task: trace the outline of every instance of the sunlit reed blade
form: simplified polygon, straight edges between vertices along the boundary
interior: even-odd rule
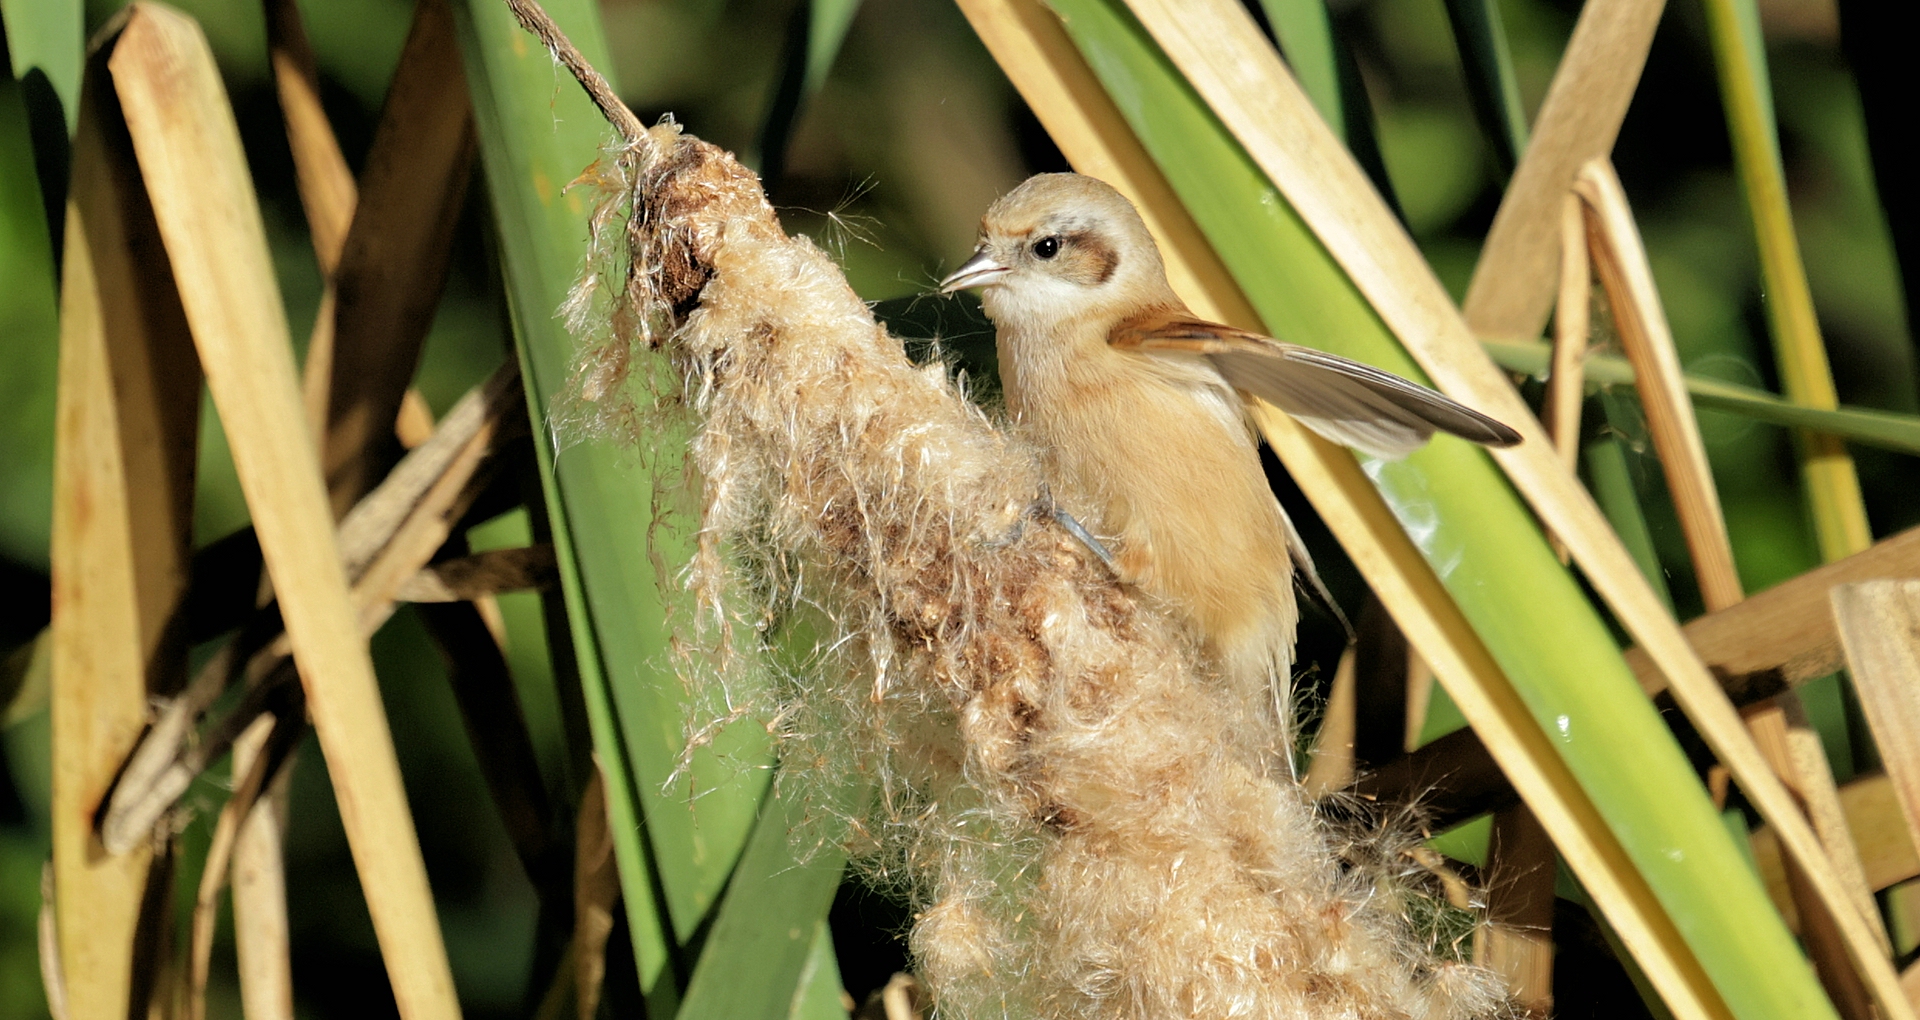
[[[1893,779],[1884,773],[1873,773],[1855,778],[1839,788],[1839,796],[1843,815],[1860,848],[1864,874],[1869,887],[1878,893],[1920,876],[1920,849],[1908,824]],[[1793,925],[1799,924],[1781,860],[1778,842],[1770,828],[1764,827],[1754,831],[1752,838],[1756,864],[1774,900]]]
[[[1789,401],[1827,410],[1837,408],[1837,395],[1790,208],[1779,145],[1758,10],[1752,0],[1709,0],[1704,4],[1734,156],[1758,246],[1765,306],[1782,388]],[[1873,540],[1854,463],[1844,446],[1831,436],[1803,433],[1799,436],[1803,480],[1822,559],[1829,562],[1864,549]]]
[[[263,715],[236,742],[235,775],[242,777],[218,816],[196,893],[190,929],[187,982],[188,1020],[205,1020],[206,996],[220,892],[225,886],[240,835],[263,791],[270,785],[284,759],[305,729],[304,719]],[[291,985],[287,982],[284,1009],[277,1003],[263,1012],[250,1012],[248,1016],[291,1017]],[[257,986],[243,993],[243,1000],[257,1010],[264,1006],[262,990]]]
[[[1581,167],[1574,189],[1584,203],[1594,266],[1608,298],[1620,339],[1635,373],[1636,386],[1694,566],[1697,581],[1708,612],[1727,608],[1744,598],[1718,493],[1693,411],[1684,388],[1678,354],[1626,196],[1608,160],[1599,157]]]
[[[261,0],[267,28],[269,58],[310,239],[322,280],[322,291],[307,347],[301,382],[304,411],[311,438],[325,451],[328,389],[334,374],[335,330],[338,301],[336,275],[357,196],[357,185],[321,103],[316,62],[301,14],[293,0]],[[290,1020],[293,1000],[291,951],[286,922],[283,786],[266,789],[261,811],[241,819],[236,830],[235,869],[249,877],[233,884],[234,926],[251,937],[237,946],[242,1000],[250,1017]],[[263,741],[244,738],[234,746],[233,765],[237,775],[249,773]],[[257,585],[261,599],[268,596],[269,584]]]
[[[226,94],[198,25],[165,7],[136,6],[109,64],[202,363],[210,367],[208,385],[223,422],[305,685],[311,709],[399,1008],[408,1020],[458,1017],[460,1010],[387,722],[342,569],[315,452],[301,413],[286,324],[258,210]]]
[[[1708,978],[1639,871],[1573,773],[1554,750],[1483,643],[1365,479],[1349,455],[1313,437],[1286,416],[1263,407],[1256,415],[1263,433],[1361,571],[1485,743],[1505,777],[1531,807],[1564,857],[1620,927],[1632,933],[1637,957],[1650,972],[1657,972],[1667,1004],[1681,1017],[1725,1016]]]
[[[691,1020],[724,1020],[735,1017],[784,1015],[799,1000],[808,959],[822,930],[818,923],[832,903],[847,856],[844,826],[837,813],[855,809],[851,803],[810,811],[802,798],[777,788],[763,800],[762,813],[715,919],[711,937],[735,948],[732,954],[704,954],[691,976],[679,1016]],[[755,960],[756,980],[744,980],[730,965],[735,958]],[[815,925],[799,927],[765,923],[768,917],[816,917]],[[796,840],[800,845],[796,865]]]
[[[1831,591],[1832,607],[1851,676],[1892,786],[1909,836],[1920,844],[1920,663],[1920,581],[1876,580],[1837,585]]]
[[[357,198],[357,185],[321,104],[315,59],[296,0],[261,0],[267,27],[269,57],[295,171],[296,183],[323,283],[322,295],[309,338],[302,378],[303,399],[313,436],[324,436],[334,348],[334,324],[337,295],[334,280]]]
[[[1581,419],[1585,401],[1584,365],[1589,349],[1592,278],[1584,216],[1579,198],[1570,192],[1563,199],[1561,212],[1560,273],[1553,323],[1552,352],[1539,416],[1562,461],[1572,470],[1578,470],[1581,441]],[[1556,555],[1564,565],[1571,554],[1556,536],[1549,535]],[[1622,530],[1615,521],[1616,532]]]
[[[1592,279],[1584,215],[1578,198],[1569,191],[1563,198],[1561,209],[1560,273],[1555,310],[1552,354],[1541,418],[1554,443],[1556,451],[1570,469],[1578,464],[1581,410],[1585,399],[1585,365],[1589,343]]]
[[[133,999],[152,977],[134,972],[136,934],[151,861],[150,841],[118,856],[106,853],[95,834],[95,814],[147,720],[148,698],[176,690],[185,678],[186,648],[165,639],[167,619],[186,590],[201,379],[187,325],[159,239],[124,127],[117,116],[105,63],[115,41],[110,35],[88,64],[66,216],[53,494],[51,651],[53,906],[66,1002],[74,1017],[144,1015],[149,1004]]]
[[[1767,767],[1723,693],[1681,638],[1678,626],[1656,598],[1587,495],[1552,453],[1511,386],[1484,355],[1418,251],[1317,117],[1242,9],[1222,3],[1184,4],[1176,11],[1159,0],[1134,0],[1133,9],[1173,61],[1274,184],[1407,350],[1450,395],[1514,424],[1534,440],[1492,454],[1543,521],[1563,538],[1585,574],[1628,630],[1656,653],[1682,706],[1764,815],[1773,821],[1828,903],[1844,903],[1847,896],[1792,798]],[[1676,794],[1670,786],[1666,804],[1694,835],[1691,868],[1726,855],[1711,885],[1702,873],[1695,882],[1666,884],[1670,904],[1689,903],[1721,918],[1696,928],[1689,946],[1723,975],[1716,988],[1738,1012],[1799,1015],[1831,1009],[1754,884],[1737,880],[1733,846],[1703,797]],[[1865,920],[1849,907],[1836,911],[1856,963],[1867,974],[1877,1005],[1897,1017],[1911,1012]],[[1541,725],[1557,717],[1545,700],[1618,691],[1612,683],[1577,692],[1572,684],[1528,684]],[[1707,933],[1731,925],[1746,934],[1742,953],[1733,953]],[[1764,937],[1779,965],[1755,970],[1754,944]],[[1587,768],[1606,767],[1568,743],[1562,753],[1579,756]],[[1632,780],[1622,771],[1607,769],[1604,784]],[[1638,861],[1653,876],[1663,867],[1644,853]],[[1375,476],[1388,483],[1400,466],[1382,465]],[[1615,799],[1610,810],[1640,810],[1623,799]],[[1439,447],[1419,456],[1442,457]],[[1508,535],[1509,554],[1520,548]],[[1607,724],[1596,715],[1586,725]]]
[[[83,0],[0,0],[0,15],[4,20],[12,75],[16,80],[25,79],[36,69],[45,76],[58,102],[68,134],[75,129],[80,105],[85,52],[85,5]]]
[[[1289,67],[1316,108],[1340,137],[1346,137],[1345,115],[1332,17],[1324,0],[1261,0],[1261,8]]]
[[[1557,266],[1558,207],[1581,165],[1610,152],[1635,91],[1665,5],[1664,0],[1592,0],[1584,5],[1532,127],[1531,137],[1506,190],[1475,267],[1464,305],[1466,322],[1476,335],[1495,339],[1529,339],[1539,336],[1554,300]]]
[[[1756,704],[1842,668],[1845,664],[1838,630],[1830,612],[1822,612],[1834,587],[1890,575],[1920,575],[1920,529],[1910,529],[1842,561],[1819,568],[1754,595],[1731,608],[1692,620],[1683,630],[1737,706]],[[1424,797],[1430,800],[1438,829],[1466,820],[1458,811],[1481,813],[1504,798],[1488,784],[1505,784],[1498,776],[1482,777],[1473,764],[1487,760],[1486,750],[1468,748],[1463,731],[1422,748],[1364,781],[1368,795],[1395,802]],[[1634,647],[1625,656],[1644,692],[1657,698],[1667,690],[1667,679],[1644,652]],[[1459,782],[1448,776],[1447,761],[1460,764]],[[1862,846],[1863,857],[1879,853]],[[1869,884],[1876,892],[1888,883]]]

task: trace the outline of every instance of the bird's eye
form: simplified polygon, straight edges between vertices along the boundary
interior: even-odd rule
[[[1041,239],[1033,244],[1032,251],[1035,256],[1043,260],[1050,260],[1059,253],[1061,243],[1058,237],[1050,236]]]

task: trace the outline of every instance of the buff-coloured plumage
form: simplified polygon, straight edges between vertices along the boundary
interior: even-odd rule
[[[1286,698],[1297,612],[1293,583],[1295,569],[1311,569],[1296,535],[1268,486],[1243,409],[1243,392],[1269,399],[1328,437],[1381,456],[1401,456],[1440,429],[1498,445],[1518,440],[1510,430],[1423,388],[1352,362],[1197,319],[1168,284],[1158,247],[1132,204],[1110,185],[1075,173],[1033,176],[987,210],[974,256],[942,284],[945,291],[979,286],[985,311],[995,324],[997,354],[1009,415],[1043,448],[1057,501],[1111,550],[1118,575],[1164,602],[1186,621],[1216,673],[1243,697],[1263,698],[1276,691],[1275,742],[1286,740]]]

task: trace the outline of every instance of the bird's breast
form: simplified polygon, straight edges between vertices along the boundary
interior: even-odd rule
[[[1104,348],[1067,360],[1002,360],[1009,411],[1046,451],[1056,498],[1087,527],[1112,544],[1124,577],[1183,611],[1223,658],[1257,659],[1292,641],[1294,604],[1284,526],[1241,412],[1239,399],[1203,361],[1163,359]]]

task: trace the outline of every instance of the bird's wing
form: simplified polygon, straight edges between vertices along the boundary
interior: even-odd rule
[[[1205,357],[1231,386],[1274,404],[1326,439],[1387,459],[1398,459],[1424,444],[1435,431],[1444,431],[1490,447],[1518,444],[1521,436],[1512,429],[1437,392],[1370,366],[1320,351],[1165,310],[1158,310],[1124,320],[1110,333],[1109,344],[1120,349]]]

